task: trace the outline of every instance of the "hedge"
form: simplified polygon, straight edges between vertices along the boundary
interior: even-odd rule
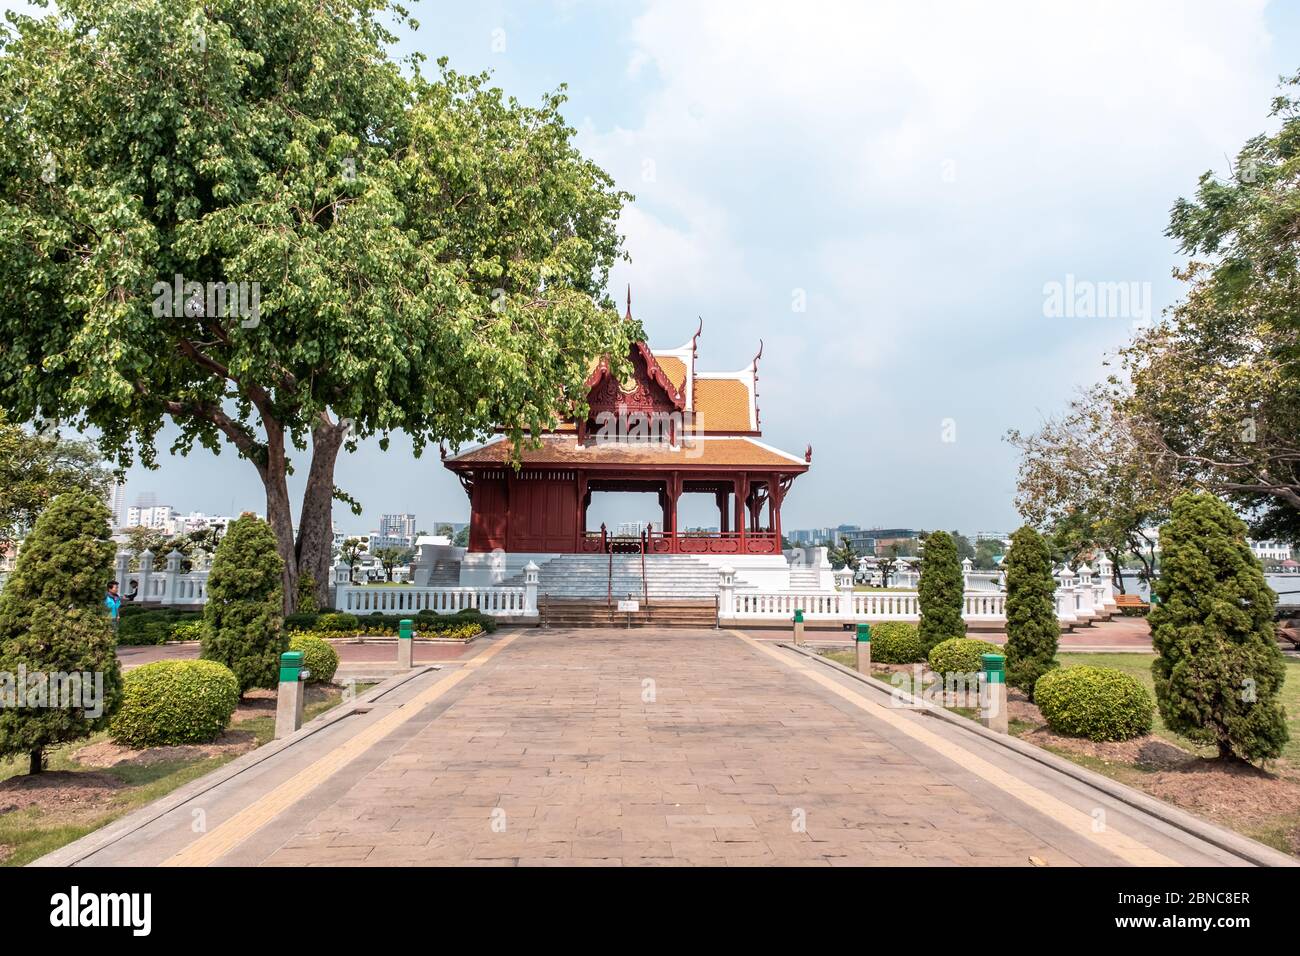
[[[333,678],[339,664],[339,656],[333,647],[324,639],[304,633],[296,633],[291,636],[289,650],[302,652],[304,656],[303,665],[309,672],[309,682],[314,683],[329,683]]]
[[[967,674],[983,670],[982,654],[1004,654],[1003,650],[998,646],[989,642],[972,638],[965,637],[948,639],[939,643],[929,652],[928,663],[930,670],[941,675],[955,673]]]
[[[872,661],[877,663],[904,664],[925,661],[925,652],[919,633],[917,624],[899,621],[890,621],[871,625]]]
[[[211,742],[227,728],[240,697],[239,684],[233,672],[222,664],[203,660],[167,660],[146,664],[125,674],[122,702],[110,725],[110,735],[116,743],[135,748],[154,746]]]
[[[183,611],[173,608],[148,608],[123,604],[117,631],[117,644],[124,646],[156,645],[174,641],[199,639],[199,635],[191,629],[186,629],[184,625],[201,622],[202,613]]]
[[[1049,671],[1039,678],[1035,686],[1035,702],[1052,730],[1063,735],[1082,737],[1095,741],[1111,741],[1126,740],[1149,733],[1152,727],[1154,704],[1151,695],[1137,679],[1115,668],[1082,665]]]

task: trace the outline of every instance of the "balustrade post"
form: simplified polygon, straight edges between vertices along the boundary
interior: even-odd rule
[[[166,557],[164,585],[164,591],[160,601],[165,605],[174,605],[178,603],[177,595],[181,570],[181,563],[184,556],[175,547]]]
[[[140,586],[140,593],[139,600],[148,601],[152,599],[151,591],[154,556],[153,552],[147,548],[138,555]]]
[[[735,617],[737,612],[735,594],[735,570],[729,566],[723,566],[719,571],[719,616],[730,620]]]
[[[539,568],[531,559],[524,569],[524,581],[525,587],[523,612],[525,616],[536,616],[538,611]]]

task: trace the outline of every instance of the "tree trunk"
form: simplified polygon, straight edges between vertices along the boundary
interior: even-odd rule
[[[295,613],[297,606],[297,590],[299,574],[298,560],[294,545],[293,524],[287,484],[287,471],[282,428],[263,417],[268,439],[266,463],[260,470],[266,493],[267,519],[274,533],[278,552],[283,562],[282,582],[283,596],[282,606],[285,616]]]
[[[38,748],[30,752],[29,757],[29,774],[34,775],[42,773],[44,768],[43,749]]]
[[[300,514],[299,531],[295,551],[299,573],[312,575],[317,603],[321,609],[329,607],[330,559],[333,547],[333,531],[332,516],[335,465],[347,430],[347,425],[336,424],[322,412],[312,434],[312,456]]]

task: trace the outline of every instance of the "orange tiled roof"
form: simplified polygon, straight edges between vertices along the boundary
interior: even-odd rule
[[[655,355],[656,361],[673,384],[679,391],[683,389],[686,381],[687,373],[687,368],[684,362],[675,356],[661,356]]]
[[[542,437],[541,447],[523,449],[521,459],[527,465],[577,465],[592,464],[663,465],[671,467],[729,465],[805,470],[807,466],[803,461],[776,451],[747,438],[688,439],[676,449],[660,444],[615,442],[579,446],[575,437],[556,435]],[[461,465],[470,464],[499,465],[509,463],[511,456],[511,442],[500,440],[447,459],[448,464]]]
[[[716,379],[695,377],[693,403],[697,427],[709,432],[728,431],[754,431],[755,427],[751,417],[751,403],[749,388],[739,379]]]

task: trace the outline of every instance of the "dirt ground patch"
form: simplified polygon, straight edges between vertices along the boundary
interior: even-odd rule
[[[1143,770],[1157,771],[1187,768],[1198,763],[1205,763],[1201,758],[1157,737],[1149,735],[1125,741],[1100,742],[1057,734],[1043,726],[1022,735],[1020,739],[1041,747],[1067,751],[1111,763],[1130,765]],[[1014,707],[1010,713],[1015,716]]]
[[[57,811],[61,813],[98,812],[125,784],[110,774],[93,771],[47,771],[38,775],[20,775],[12,777],[0,783],[0,814],[35,808],[45,811]]]
[[[112,767],[124,764],[131,764],[144,766],[169,761],[186,761],[221,756],[235,756],[254,749],[257,739],[252,731],[227,730],[215,741],[205,744],[162,746],[138,749],[122,746],[109,741],[104,741],[84,747],[72,755],[80,764],[96,767]]]

